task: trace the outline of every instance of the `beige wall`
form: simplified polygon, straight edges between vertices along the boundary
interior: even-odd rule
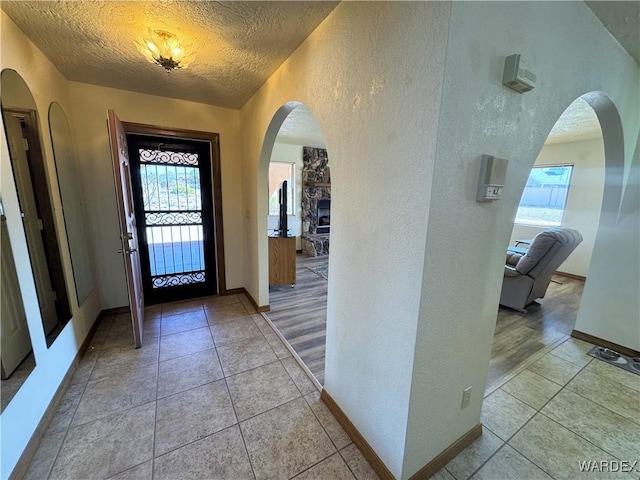
[[[72,109],[67,81],[4,13],[0,11],[1,33],[0,67],[14,69],[21,75],[30,89],[37,107],[40,135],[50,187],[51,198],[55,213],[55,221],[71,309],[73,317],[49,348],[46,344],[24,231],[4,133],[0,135],[0,160],[1,178],[0,193],[7,218],[7,223],[34,353],[36,361],[36,367],[0,417],[1,424],[1,477],[6,479],[12,470],[73,361],[101,309],[98,290],[94,288],[82,305],[78,306],[65,230],[48,125],[48,110],[51,102],[58,102],[69,117]]]
[[[591,91],[585,98],[601,119],[608,170],[611,166],[612,194],[607,197],[602,215],[612,220],[600,223],[582,302],[597,278],[607,278],[591,291],[591,300],[601,305],[597,319],[613,342],[615,330],[626,331],[627,346],[638,349],[640,318],[638,307],[638,230],[631,234],[634,223],[615,223],[620,203],[621,172],[628,174],[640,127],[639,97],[640,67],[617,43],[584,2],[452,2],[442,107],[440,111],[437,152],[426,246],[419,323],[417,330],[412,395],[405,469],[411,474],[440,452],[430,437],[438,434],[450,444],[468,430],[470,424],[480,420],[507,247],[520,197],[534,161],[556,121],[573,101]],[[503,198],[495,202],[475,202],[482,153],[509,159]],[[539,79],[534,90],[520,95],[501,84],[505,57],[520,52]],[[605,269],[615,267],[615,274],[593,268],[599,252],[606,252],[613,261]],[[463,390],[472,386],[470,407],[460,409]],[[623,182],[634,191],[637,184],[628,175]],[[624,258],[636,267],[624,270],[620,268]],[[601,235],[608,230],[616,234]]]
[[[220,144],[227,289],[243,287],[243,242],[242,221],[243,201],[241,185],[241,165],[239,141],[239,111],[179,100],[170,99],[92,85],[70,82],[70,95],[73,108],[72,124],[77,142],[82,176],[88,196],[87,208],[89,220],[95,241],[96,262],[103,309],[128,305],[122,257],[117,252],[120,247],[118,220],[106,120],[106,109],[114,109],[122,121],[174,128],[220,133]]]
[[[574,165],[571,181],[563,218],[563,226],[575,229],[583,235],[583,241],[562,265],[558,270],[563,272],[586,277],[588,272],[599,223],[605,175],[604,147],[602,137],[601,138],[561,143],[545,144],[536,159],[535,166],[566,164]],[[514,245],[515,239],[523,239],[532,238],[547,227],[535,226],[515,223],[511,234],[510,245]]]
[[[449,5],[441,2],[342,2],[242,109],[245,193],[249,212],[246,228],[245,285],[261,304],[268,302],[266,230],[266,173],[271,151],[264,139],[275,140],[282,106],[293,101],[302,102],[316,117],[328,150],[332,180],[330,276],[328,290],[326,370],[325,387],[395,475],[401,478],[419,297],[436,138]],[[445,448],[444,440],[435,435],[432,442]]]

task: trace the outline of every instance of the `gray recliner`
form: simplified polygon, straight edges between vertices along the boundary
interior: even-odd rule
[[[578,231],[566,228],[556,227],[541,232],[535,237],[526,254],[514,253],[509,252],[504,270],[504,276],[500,300],[499,304],[526,314],[525,307],[536,299],[544,296],[553,274],[581,242],[583,238]]]

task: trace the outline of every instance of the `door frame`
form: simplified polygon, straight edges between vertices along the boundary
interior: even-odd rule
[[[51,286],[56,296],[54,302],[57,319],[57,323],[48,333],[43,320],[47,348],[49,348],[62,330],[71,319],[73,315],[70,304],[62,255],[62,244],[66,243],[60,235],[56,223],[54,205],[52,197],[53,189],[60,188],[56,171],[52,178],[48,178],[45,158],[43,154],[40,131],[36,110],[14,107],[2,107],[2,116],[8,115],[16,118],[24,122],[26,126],[26,139],[28,143],[28,162],[33,195],[42,225],[43,247]],[[7,139],[12,169],[15,170],[15,160],[11,155],[10,143]],[[25,201],[21,197],[14,173],[14,180],[19,201]],[[30,249],[29,254],[31,264],[33,253]],[[27,241],[28,245],[32,250],[31,242]],[[35,272],[32,271],[36,286]]]
[[[126,134],[139,134],[153,136],[171,137],[177,139],[208,141],[210,146],[212,195],[213,203],[213,223],[215,243],[215,253],[217,272],[218,295],[227,295],[224,247],[224,238],[222,206],[222,191],[219,137],[218,133],[181,129],[128,122],[122,122]]]

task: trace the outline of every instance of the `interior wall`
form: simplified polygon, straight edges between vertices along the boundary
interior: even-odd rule
[[[626,181],[618,218],[614,224],[601,224],[592,258],[589,278],[585,285],[575,326],[575,330],[640,351],[640,271],[640,131],[634,135],[624,136],[636,141],[632,163],[626,171]]]
[[[599,223],[605,176],[604,146],[602,137],[593,139],[560,143],[545,144],[536,159],[534,166],[566,164],[573,164],[574,166],[562,223],[565,227],[575,229],[581,233],[584,240],[560,267],[559,271],[579,276],[586,277],[588,272]],[[548,227],[544,227],[515,223],[511,234],[510,245],[515,245],[516,239],[530,239]]]
[[[119,228],[116,198],[106,123],[106,109],[114,109],[121,121],[146,124],[171,128],[194,130],[219,133],[221,166],[225,252],[226,282],[228,289],[243,287],[243,235],[242,215],[243,205],[239,137],[239,111],[191,102],[159,97],[70,81],[70,92],[73,109],[72,122],[75,138],[83,140],[78,142],[78,151],[82,173],[87,191],[93,193],[86,200],[90,227],[96,240],[96,260],[100,292],[103,308],[111,308],[128,305],[123,259],[117,252],[120,248]]]
[[[271,158],[271,162],[295,163],[295,187],[294,200],[295,204],[294,211],[294,215],[288,215],[288,225],[292,235],[296,236],[296,250],[301,250],[301,210],[302,188],[302,168],[303,164],[302,155],[302,146],[275,142]],[[279,223],[279,219],[277,215],[268,215],[267,226],[270,235],[273,230],[278,228]]]
[[[401,475],[414,344],[428,208],[449,10],[450,5],[442,2],[342,2],[275,73],[242,110],[247,219],[245,225],[247,247],[245,283],[251,294],[263,303],[268,297],[268,286],[262,274],[267,267],[266,244],[266,165],[260,163],[262,146],[274,115],[280,115],[280,107],[293,100],[303,102],[313,113],[323,133],[330,156],[332,188],[331,246],[327,320],[326,389],[397,477]],[[375,227],[370,214],[375,211]]]
[[[584,2],[453,2],[438,142],[427,237],[424,276],[409,417],[404,477],[412,474],[479,421],[494,332],[505,254],[515,214],[529,172],[548,134],[567,106],[585,93],[602,89],[617,105],[624,130],[625,148],[619,164],[628,172],[639,126],[639,65],[617,44]],[[614,274],[603,277],[604,264],[600,270],[593,265],[601,240],[597,238],[585,293],[593,279],[604,278],[611,282],[590,293],[607,311],[624,313],[621,320],[611,313],[600,316],[598,323],[612,325],[640,318],[635,301],[639,288],[636,268],[618,268]],[[482,153],[509,159],[506,181],[502,199],[486,203],[475,202]],[[528,66],[539,77],[534,90],[521,95],[501,85],[505,56],[521,52]],[[610,228],[623,234],[608,252],[609,256],[629,258],[637,266],[638,236],[619,224]],[[460,410],[463,389],[472,385],[471,406]],[[635,288],[635,296],[623,300],[616,290],[627,292]],[[610,156],[622,155],[622,144],[616,144]],[[619,171],[618,161],[607,162]]]
[[[24,35],[4,12],[0,12],[0,69],[9,68],[16,70],[23,78],[32,92],[38,111],[38,122],[55,217],[56,228],[73,317],[48,349],[46,344],[24,231],[4,132],[0,136],[0,168],[2,172],[0,184],[0,193],[7,218],[7,223],[36,363],[35,368],[0,417],[1,459],[0,477],[8,478],[75,357],[100,311],[100,305],[98,289],[94,289],[79,308],[76,297],[71,263],[62,214],[62,207],[57,184],[50,182],[56,178],[53,153],[49,134],[48,111],[51,102],[58,102],[67,114],[71,115],[71,101],[67,81],[60,73]]]

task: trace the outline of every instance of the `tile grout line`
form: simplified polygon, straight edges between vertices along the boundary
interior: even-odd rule
[[[567,382],[566,387],[569,391],[600,407],[605,409],[612,413],[625,419],[639,426],[640,428],[640,422],[629,418],[611,409],[605,405],[600,404],[583,395],[579,392],[574,390],[568,386],[570,382]],[[627,388],[626,385],[620,383],[607,377],[598,374],[594,372],[591,372],[592,374],[604,379],[612,382]],[[590,365],[595,358],[587,364],[579,373],[586,369],[588,365]],[[574,376],[572,380],[576,377]]]
[[[502,377],[492,383],[490,387],[485,390],[484,395],[484,399],[499,389],[521,373],[526,370],[532,365],[556,348],[567,341],[571,337],[567,335],[563,338],[551,343],[539,351],[530,356],[524,363],[511,372],[502,376]]]
[[[537,409],[535,414],[530,418],[505,441],[505,445],[509,444],[508,445],[534,465],[551,477],[555,479],[555,478],[551,473],[547,471],[527,456],[522,452],[521,452],[509,443],[521,430],[523,430],[528,423],[539,414],[544,416],[547,418],[549,418],[540,411],[547,405],[567,387],[568,383],[587,367],[590,362],[589,362],[583,366],[553,395],[539,409]],[[571,430],[566,429],[573,433],[576,433]],[[561,425],[565,429],[567,428]],[[517,400],[520,400],[515,397]],[[552,352],[548,352],[549,354]]]
[[[597,445],[590,440],[584,437],[580,434],[576,432],[554,419],[542,412],[539,413],[551,421],[552,421],[562,428],[570,432],[593,446],[597,449],[605,453],[610,455],[615,458],[622,461],[623,459],[618,456],[618,454],[614,454],[606,450],[602,447]]]
[[[156,365],[156,384],[155,405],[154,414],[153,437],[152,447],[151,470],[151,474],[152,480],[155,475],[155,461],[156,457],[155,453],[156,445],[156,432],[158,417],[158,396],[160,376],[160,339],[158,345],[158,361]],[[162,331],[162,319],[161,322],[160,335]]]
[[[251,459],[241,426],[233,399],[230,392],[226,377],[225,376],[224,380],[228,395],[236,418],[236,423],[233,425],[237,425],[237,428],[240,434],[248,461],[251,468],[254,479],[257,478],[252,460]]]
[[[354,470],[349,464],[347,460],[345,458],[342,452],[347,448],[352,445],[356,448],[360,454],[359,450],[352,442],[351,444],[337,451],[340,457],[343,461],[351,473],[353,475],[354,479],[359,480]],[[366,458],[365,461],[366,463]]]
[[[587,367],[591,362],[589,362],[580,368],[582,369],[577,372],[553,395],[538,409],[535,408],[506,391],[501,389],[508,381],[499,387],[494,390],[491,394],[495,393],[495,391],[499,390],[520,402],[537,411],[536,413],[530,417],[527,421],[505,440],[504,440],[493,432],[487,427],[483,425],[483,428],[486,428],[497,437],[505,443],[501,446],[478,467],[468,478],[470,478],[474,475],[490,461],[504,446],[504,445],[508,445],[529,461],[534,465],[551,477],[554,478],[551,474],[542,468],[526,456],[513,447],[509,442],[538,414],[546,415],[542,414],[541,410],[549,403],[562,391],[567,387],[568,383]],[[545,377],[541,377],[548,380],[557,385],[560,385]],[[544,354],[550,354],[552,350]],[[558,346],[565,342],[562,342],[556,346]],[[509,381],[516,377],[515,376],[509,380]],[[489,395],[483,398],[486,399]],[[572,363],[576,366],[578,364]],[[545,355],[543,355],[539,358],[541,358]],[[525,368],[523,371],[527,369]]]
[[[82,393],[74,410],[68,425],[67,426],[64,431],[64,436],[57,450],[46,477],[48,479],[50,478],[63,447],[67,439],[68,434],[72,427],[71,426],[83,397],[85,393],[92,374],[98,361],[100,348],[95,348],[91,350],[96,352],[96,358],[86,380],[82,389]],[[106,332],[107,338],[111,332],[114,324],[110,324]],[[65,396],[69,389],[73,385],[68,385],[65,391]],[[48,432],[50,425],[49,425],[43,437],[44,438]],[[81,360],[86,355],[87,349],[83,354]],[[52,419],[55,418],[55,413]],[[110,322],[114,320],[111,318]]]

